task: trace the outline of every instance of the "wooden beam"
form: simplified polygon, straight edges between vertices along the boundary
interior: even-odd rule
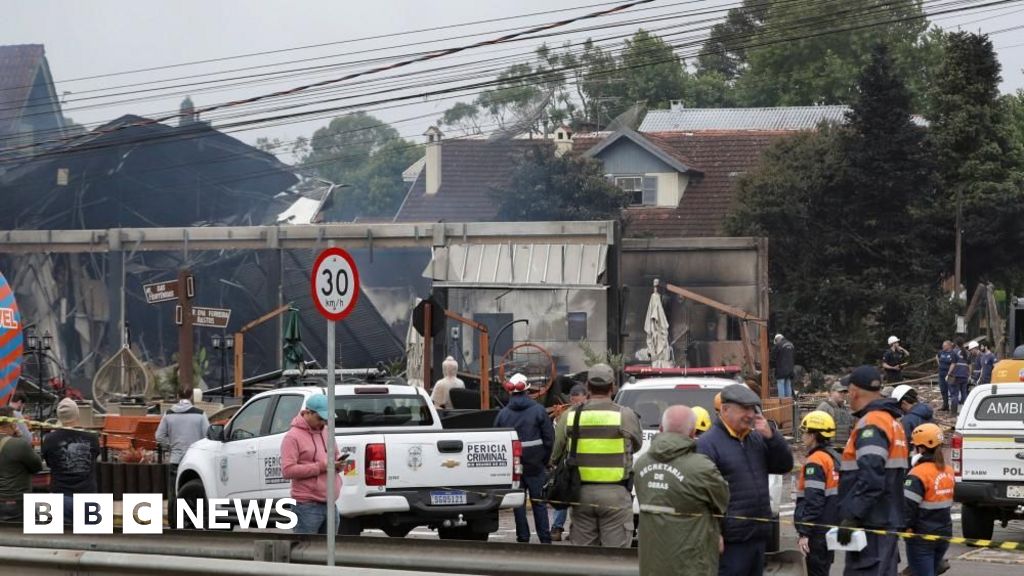
[[[671,284],[667,284],[665,289],[682,297],[705,305],[741,320],[761,324],[766,324],[766,320],[760,318],[739,308],[725,304],[683,288]]]
[[[257,326],[278,316],[292,308],[290,303],[281,306],[271,311],[248,323],[239,329],[238,333],[243,333]]]

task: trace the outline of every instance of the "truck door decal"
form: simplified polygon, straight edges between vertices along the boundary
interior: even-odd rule
[[[504,443],[488,443],[470,443],[466,445],[466,456],[467,466],[471,468],[480,467],[509,467],[508,448]]]

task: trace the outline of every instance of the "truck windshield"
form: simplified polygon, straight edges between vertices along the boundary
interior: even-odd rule
[[[336,396],[336,428],[390,427],[403,426],[426,426],[434,424],[430,409],[423,397],[416,395],[381,394],[379,395]]]
[[[713,388],[676,388],[672,389],[622,390],[615,401],[619,404],[631,408],[639,416],[643,428],[657,428],[660,424],[662,414],[667,407],[674,405],[701,406],[713,414],[714,397],[721,390]]]

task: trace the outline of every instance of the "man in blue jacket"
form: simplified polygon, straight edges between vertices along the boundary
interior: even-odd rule
[[[552,422],[545,409],[527,395],[530,385],[525,375],[516,373],[503,386],[510,395],[510,401],[499,413],[495,421],[495,427],[515,429],[522,447],[521,463],[523,467],[522,482],[531,501],[536,531],[540,542],[546,544],[552,543],[546,506],[543,500],[543,488],[546,478],[546,464],[550,457],[554,442],[554,431]],[[530,542],[530,530],[524,505],[514,509],[517,542]]]
[[[697,450],[711,459],[729,484],[730,496],[722,531],[724,549],[719,566],[719,576],[750,576],[763,574],[766,549],[772,533],[770,497],[768,486],[768,474],[784,474],[792,471],[794,460],[790,447],[782,436],[774,430],[760,412],[760,397],[744,385],[736,384],[725,387],[721,394],[722,405],[720,420],[697,440]],[[760,518],[765,520],[744,520],[737,517]]]

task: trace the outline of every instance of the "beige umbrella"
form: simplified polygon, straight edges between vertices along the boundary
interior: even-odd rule
[[[644,330],[646,334],[646,341],[652,367],[657,368],[671,367],[668,333],[668,322],[658,290],[659,280],[655,279],[653,285],[653,289],[645,319]]]
[[[412,316],[410,318],[405,345],[406,351],[406,379],[407,383],[414,386],[423,387],[424,385],[422,378],[424,357],[423,355],[424,341],[422,336],[418,333],[413,325]],[[417,299],[416,305],[419,304],[420,299]]]

